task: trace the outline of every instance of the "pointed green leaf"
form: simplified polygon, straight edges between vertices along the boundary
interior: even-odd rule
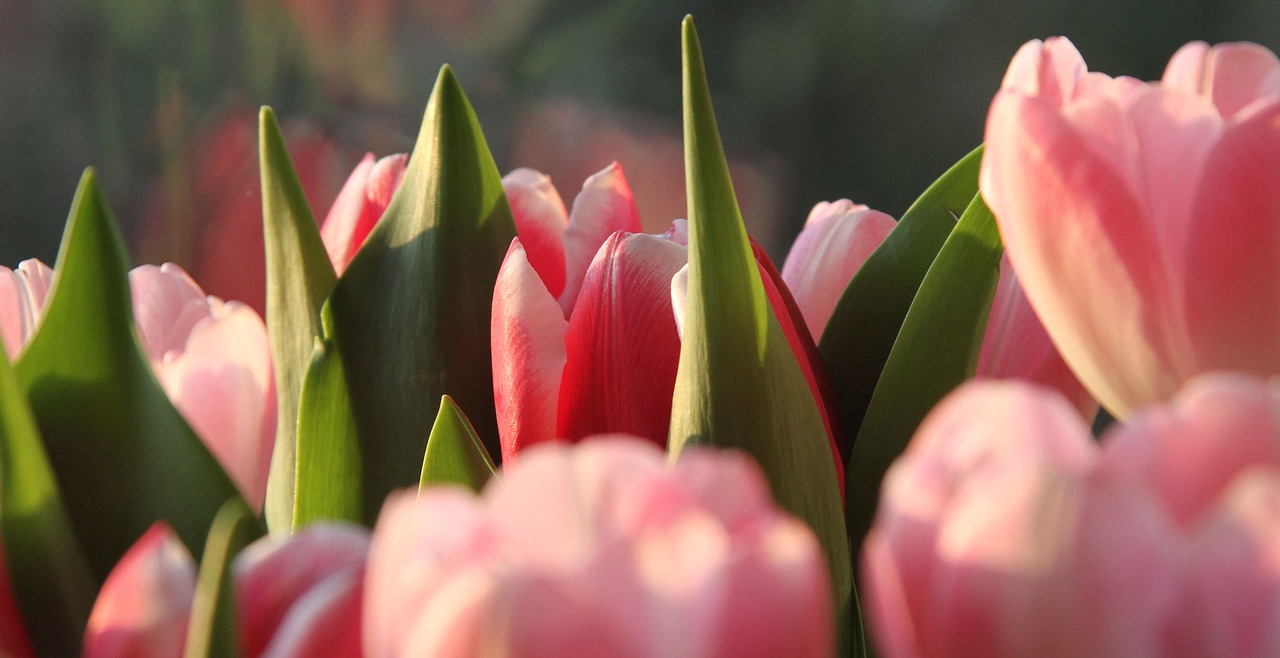
[[[457,484],[478,493],[486,482],[496,474],[496,469],[489,454],[465,414],[449,396],[445,395],[441,400],[440,408],[428,441],[421,474],[420,488],[437,484]]]
[[[311,365],[314,340],[321,336],[321,308],[333,288],[336,277],[316,224],[291,162],[271,108],[263,107],[260,114],[260,159],[267,272],[267,324],[273,360],[277,395],[277,431],[264,509],[269,528],[287,528],[293,520],[299,402],[304,376]]]
[[[336,342],[328,338],[332,331],[331,307],[326,304],[322,311],[325,339],[317,339],[312,359],[302,387],[298,423],[297,478],[293,525],[295,530],[317,520],[349,521],[358,523],[363,521],[362,474],[360,444],[343,364]]]
[[[91,169],[84,174],[74,199],[55,270],[55,277],[41,325],[14,370],[28,398],[73,528],[95,577],[101,582],[122,554],[157,520],[167,520],[188,546],[202,546],[211,521],[223,502],[239,494],[228,476],[168,400],[146,363],[135,338],[127,272],[128,262],[118,230],[102,197]]]
[[[233,576],[231,569],[233,559],[243,548],[261,535],[261,529],[243,501],[237,498],[229,501],[219,510],[209,530],[198,574],[195,594],[190,615],[184,653],[185,658],[217,658],[240,655],[237,628]]]
[[[699,45],[691,18],[686,17],[682,27],[684,60],[684,125],[688,206],[689,254],[688,291],[681,352],[673,401],[669,447],[673,460],[687,446],[701,444],[743,449],[760,463],[780,504],[811,525],[824,547],[830,564],[842,638],[848,643],[852,575],[837,475],[822,417],[780,326],[769,305],[740,214],[715,121]]]
[[[921,281],[954,227],[957,219],[977,192],[977,180],[982,148],[978,147],[955,164],[911,206],[882,244],[868,259],[850,282],[837,305],[818,345],[830,378],[841,422],[852,439],[860,426],[882,370]]]
[[[498,449],[489,340],[491,300],[498,270],[516,231],[501,185],[501,180],[474,113],[449,67],[443,68],[425,112],[424,123],[400,187],[383,216],[332,292],[335,333],[343,358],[361,443],[365,521],[370,523],[390,490],[418,483],[419,467],[433,418],[427,401],[449,394],[466,408],[492,455]]]
[[[35,649],[39,655],[75,655],[98,588],[76,540],[30,409],[0,343],[0,527],[3,531],[4,559],[11,585]]]
[[[922,282],[894,344],[853,449],[846,474],[847,510],[850,535],[857,550],[870,527],[879,495],[880,483],[888,467],[901,453],[924,417],[947,393],[974,374],[998,278],[1003,249],[993,217],[979,195],[975,196]]]

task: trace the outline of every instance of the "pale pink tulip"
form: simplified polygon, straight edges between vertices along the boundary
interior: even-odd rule
[[[321,236],[335,271],[341,275],[382,215],[402,180],[408,158],[407,154],[397,154],[375,160],[374,154],[368,153],[352,173],[334,201],[321,227]]]
[[[232,563],[238,636],[241,653],[248,658],[360,657],[363,579],[370,536],[363,529],[336,524],[314,524],[290,537],[265,537],[245,548]],[[91,613],[82,654],[87,658],[129,657],[137,658],[182,656],[196,585],[196,566],[189,552],[167,526],[158,523],[127,552],[108,577]]]
[[[247,306],[205,295],[182,269],[170,263],[159,266],[140,266],[130,273],[134,311],[142,346],[166,394],[234,481],[254,510],[262,509],[276,428],[276,398],[267,333],[261,318]]]
[[[392,494],[375,527],[366,582],[365,654],[371,658],[399,656],[558,656],[573,655],[648,656],[828,656],[834,649],[828,586],[821,549],[806,526],[774,507],[759,469],[742,454],[699,449],[669,467],[661,450],[637,438],[603,437],[571,447],[552,445],[531,448],[478,498],[453,487]]]
[[[1227,367],[1269,376],[1280,368],[1280,269],[1280,131],[1280,61],[1264,48],[1246,44],[1189,44],[1173,58],[1161,83],[1147,83],[1088,72],[1080,55],[1066,38],[1029,42],[1014,57],[988,116],[981,182],[984,197],[996,216],[1011,260],[1030,301],[1069,364],[1103,406],[1123,418],[1139,405],[1167,399],[1194,374]]]
[[[52,279],[52,269],[35,258],[21,262],[15,271],[0,266],[0,337],[5,347],[5,356],[11,360],[16,359],[28,341],[33,336],[41,318],[44,305]]]
[[[1012,656],[1273,655],[1280,650],[1280,504],[1280,381],[1264,383],[1239,374],[1211,374],[1195,379],[1165,407],[1148,408],[1104,436],[1099,450],[1083,422],[1063,398],[1037,386],[1008,382],[968,384],[944,400],[924,422],[907,450],[886,475],[876,521],[863,549],[863,597],[877,643],[886,656]]]
[[[88,622],[82,653],[85,658],[169,658],[182,655],[196,583],[196,567],[188,550],[167,525],[158,522],[126,553],[112,570],[99,593]]]

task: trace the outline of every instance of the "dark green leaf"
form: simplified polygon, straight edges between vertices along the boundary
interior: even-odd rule
[[[321,336],[321,308],[334,286],[336,276],[282,139],[277,122],[270,108],[263,107],[260,114],[260,159],[267,272],[267,323],[273,360],[277,395],[277,431],[264,509],[269,528],[288,528],[293,519],[299,401],[304,377],[312,361],[313,342]]]
[[[237,498],[229,501],[220,509],[209,530],[199,570],[195,595],[192,605],[184,653],[185,658],[220,658],[240,655],[237,628],[233,575],[231,569],[233,559],[243,548],[261,535],[261,530],[256,523],[254,517],[243,501]]]
[[[438,484],[457,484],[478,493],[486,482],[496,474],[496,469],[489,454],[465,414],[448,395],[442,397],[439,411],[428,441],[421,474],[420,487]]]
[[[975,373],[998,277],[1003,250],[994,219],[979,195],[975,195],[920,286],[888,359],[854,446],[846,479],[848,525],[855,547],[860,547],[872,521],[878,498],[881,480],[889,465],[900,455],[923,418],[946,394]]]
[[[955,225],[957,219],[977,192],[977,179],[982,150],[980,146],[953,166],[911,206],[882,244],[868,259],[850,282],[837,305],[818,344],[835,394],[838,416],[851,439],[861,424],[885,363],[920,283]]]
[[[700,48],[691,17],[683,21],[684,83],[684,117],[689,239],[688,293],[680,359],[674,394],[669,448],[674,459],[689,445],[704,444],[742,449],[759,461],[780,504],[811,525],[826,551],[832,575],[842,639],[848,647],[852,576],[837,474],[823,420],[798,363],[769,304],[738,207],[714,117]]]
[[[224,501],[239,494],[228,476],[168,400],[150,370],[135,339],[127,273],[128,262],[120,235],[98,188],[92,169],[86,172],[76,193],[55,270],[55,279],[40,328],[14,369],[26,392],[75,533],[95,577],[101,581],[124,552],[157,520],[166,520],[188,546],[202,546],[211,521]]]
[[[0,525],[3,531],[4,557],[11,585],[35,649],[39,655],[75,655],[98,589],[73,532],[31,411],[0,345]]]
[[[342,359],[335,342],[328,338],[317,339],[313,356],[302,387],[298,426],[297,479],[293,526],[296,530],[316,520],[344,520],[358,523],[363,521],[363,509],[361,473],[362,456]],[[330,306],[324,305],[322,314],[326,336],[332,332]]]
[[[501,180],[474,113],[450,68],[443,68],[425,112],[423,126],[400,187],[384,215],[333,290],[332,296],[335,336],[342,354],[361,443],[365,521],[370,523],[390,490],[419,483],[421,460],[433,418],[427,401],[449,394],[465,407],[491,454],[498,450],[489,342],[491,302],[498,269],[515,234],[514,223],[501,186]]]

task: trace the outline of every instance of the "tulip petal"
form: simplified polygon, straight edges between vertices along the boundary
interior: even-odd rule
[[[803,314],[810,334],[820,338],[834,309],[850,280],[874,250],[880,245],[896,223],[890,216],[843,199],[833,203],[821,202],[813,208],[803,229],[791,247],[782,269],[782,277]]]
[[[1280,59],[1265,47],[1248,43],[1231,43],[1210,47],[1202,42],[1192,42],[1182,47],[1171,59],[1162,78],[1164,84],[1196,93],[1210,100],[1224,119],[1231,119],[1252,102],[1269,93],[1274,93],[1275,74],[1280,68]]]
[[[369,177],[376,161],[374,153],[367,153],[352,172],[334,200],[321,226],[320,234],[335,271],[341,273],[356,251],[353,237],[363,220],[366,198],[365,192]]]
[[[565,333],[566,359],[560,388],[556,435],[575,441],[593,434],[612,432],[635,434],[665,448],[680,344],[672,318],[670,284],[672,277],[688,260],[685,247],[652,235],[615,233],[606,241],[585,276],[582,289]]]
[[[53,270],[37,259],[29,259],[21,262],[15,271],[0,267],[0,338],[3,342],[7,358],[16,359],[29,339],[33,336],[43,314],[43,309],[53,277]]]
[[[494,291],[491,330],[494,396],[504,464],[527,445],[556,438],[556,409],[566,357],[565,336],[568,324],[555,301],[530,263],[520,240],[514,239],[498,274]]]
[[[532,169],[520,168],[504,176],[502,182],[504,191],[510,204],[517,231],[529,261],[553,297],[559,297],[566,284],[566,253],[563,237],[568,219],[564,203],[549,177]]]
[[[557,297],[567,317],[575,305],[584,278],[597,253],[608,237],[618,231],[638,233],[643,230],[635,201],[620,164],[615,162],[585,180],[582,190],[575,199],[563,237],[566,281],[564,290]]]
[[[318,584],[297,601],[278,629],[271,643],[261,654],[262,658],[360,658],[362,654],[361,620],[363,611],[362,591],[365,570],[361,567],[335,573]]]
[[[197,324],[210,317],[223,303],[215,297],[207,297],[201,288],[181,267],[169,262],[160,266],[142,265],[129,272],[130,289],[134,315],[143,349],[150,360],[161,360],[168,351],[184,351],[188,338]]]
[[[83,650],[84,658],[106,658],[117,656],[124,658],[169,658],[182,654],[196,583],[196,566],[187,550],[167,526],[158,522],[125,553],[106,580],[95,604],[88,623]]]

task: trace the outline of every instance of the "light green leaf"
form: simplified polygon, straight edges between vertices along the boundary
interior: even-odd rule
[[[866,261],[844,291],[818,344],[834,391],[838,413],[849,439],[853,438],[861,424],[885,363],[921,281],[956,224],[957,219],[977,192],[977,180],[982,148],[978,147],[955,164],[911,206],[882,244]]]
[[[146,363],[135,337],[127,271],[128,261],[120,235],[99,190],[92,169],[83,175],[74,199],[55,270],[55,277],[41,325],[14,370],[25,390],[75,534],[96,579],[100,582],[124,553],[156,520],[166,520],[188,546],[202,546],[212,520],[223,501],[240,495],[224,471],[168,400]]]
[[[674,460],[688,446],[700,444],[742,449],[759,461],[780,504],[811,525],[827,553],[843,643],[847,648],[850,638],[852,572],[836,469],[822,416],[767,298],[738,207],[714,117],[701,51],[691,17],[682,25],[684,62],[684,124],[688,209],[689,249],[688,291],[681,352],[674,394],[669,449]]]
[[[320,311],[336,281],[335,273],[291,162],[271,108],[263,107],[260,114],[260,160],[267,275],[266,316],[274,367],[277,396],[277,431],[264,509],[269,528],[287,528],[293,520],[299,402],[304,376],[311,365],[313,343],[322,333]]]
[[[479,435],[492,454],[498,449],[490,351],[490,308],[497,272],[516,231],[496,167],[472,109],[450,68],[441,71],[425,113],[423,125],[400,187],[384,215],[335,287],[331,297],[336,340],[342,355],[361,443],[365,521],[369,524],[392,489],[418,484],[421,460],[433,418],[427,401],[449,394],[469,412]]]
[[[243,501],[237,498],[229,501],[220,509],[209,530],[198,574],[195,594],[190,615],[184,653],[184,658],[218,658],[241,655],[237,627],[233,575],[231,570],[233,558],[246,546],[262,534],[252,514]]]
[[[342,359],[335,342],[327,337],[332,333],[331,307],[326,304],[322,311],[325,339],[317,339],[312,359],[302,387],[298,425],[297,480],[293,526],[295,530],[317,520],[349,521],[358,523],[363,521],[362,476],[362,458],[357,430]]]
[[[857,551],[872,522],[884,473],[905,448],[923,418],[948,392],[974,375],[997,282],[1003,249],[994,219],[979,195],[975,196],[929,269],[913,301],[887,361],[854,446],[846,478],[848,526]]]
[[[449,396],[445,395],[441,400],[440,408],[428,441],[421,474],[420,488],[438,484],[457,484],[478,493],[486,482],[497,473],[491,458],[465,414]]]
[[[4,557],[11,585],[34,647],[39,655],[75,655],[98,588],[76,540],[30,409],[0,344],[0,526],[3,532]]]

